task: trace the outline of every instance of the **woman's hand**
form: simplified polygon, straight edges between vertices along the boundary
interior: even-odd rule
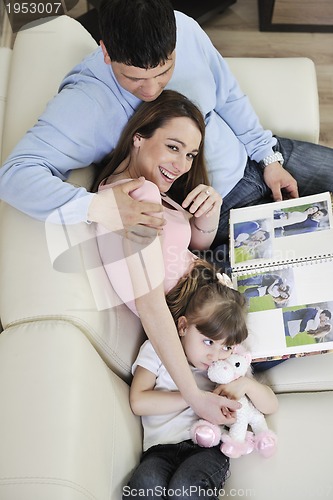
[[[193,216],[190,221],[191,227],[191,235],[190,248],[202,251],[207,250],[211,245],[218,229],[220,213],[220,209],[222,202],[222,198],[219,193],[217,193],[213,187],[200,184],[188,194],[182,204],[183,208],[189,208],[189,211]]]
[[[211,186],[200,184],[189,193],[186,197],[182,204],[182,208],[189,208],[189,212],[197,218],[205,214],[208,218],[212,215],[217,212],[219,213],[222,202],[222,198],[220,194]]]

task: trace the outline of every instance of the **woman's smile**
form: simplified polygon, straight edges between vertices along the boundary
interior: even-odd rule
[[[174,182],[177,177],[177,175],[171,173],[171,172],[160,166],[159,169],[164,179],[171,183]]]

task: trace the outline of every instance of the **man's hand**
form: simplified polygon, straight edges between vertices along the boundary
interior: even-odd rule
[[[283,190],[285,198],[296,198],[299,196],[298,192],[297,181],[292,177],[290,173],[285,170],[279,162],[275,162],[265,167],[264,172],[264,180],[266,184],[271,190],[274,201],[281,201],[283,198],[282,190]]]
[[[112,231],[124,231],[125,235],[129,237],[133,234],[142,237],[153,237],[161,231],[165,223],[163,216],[163,208],[161,204],[134,200],[129,193],[134,190],[142,186],[144,182],[144,178],[139,178],[128,182],[117,185],[112,188],[98,192],[93,198],[88,211],[88,219],[93,222],[98,222],[106,228]]]

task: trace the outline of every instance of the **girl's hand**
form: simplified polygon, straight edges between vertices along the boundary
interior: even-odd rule
[[[219,212],[222,204],[222,198],[220,194],[211,186],[199,184],[186,197],[182,204],[182,208],[189,208],[189,212],[195,216],[195,217],[199,217],[205,214],[208,217],[214,213]]]
[[[230,399],[238,401],[239,399],[247,394],[248,387],[248,383],[249,379],[245,376],[243,376],[227,384],[221,384],[215,388],[214,393],[225,396]]]
[[[214,392],[217,394],[222,394],[226,397],[238,401],[242,396],[247,396],[258,410],[265,414],[270,414],[275,412],[278,407],[278,399],[270,387],[264,384],[262,384],[250,376],[244,376],[227,384],[218,386]]]

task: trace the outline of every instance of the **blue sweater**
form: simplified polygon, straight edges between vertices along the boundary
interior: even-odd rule
[[[71,70],[61,83],[58,94],[49,104],[37,123],[23,138],[9,156],[0,171],[0,198],[33,217],[43,220],[57,208],[75,200],[67,222],[86,221],[88,207],[93,195],[82,188],[74,187],[62,181],[67,179],[71,171],[99,161],[113,149],[124,126],[141,101],[118,85],[110,66],[104,63],[102,52],[99,48]],[[246,96],[241,91],[227,64],[212,44],[209,38],[194,20],[176,11],[177,29],[176,62],[174,73],[167,87],[185,94],[201,108],[206,120],[206,138],[205,153],[212,184],[224,197],[242,177],[248,156],[257,161],[272,153],[272,148],[276,142],[270,131],[264,131]]]

